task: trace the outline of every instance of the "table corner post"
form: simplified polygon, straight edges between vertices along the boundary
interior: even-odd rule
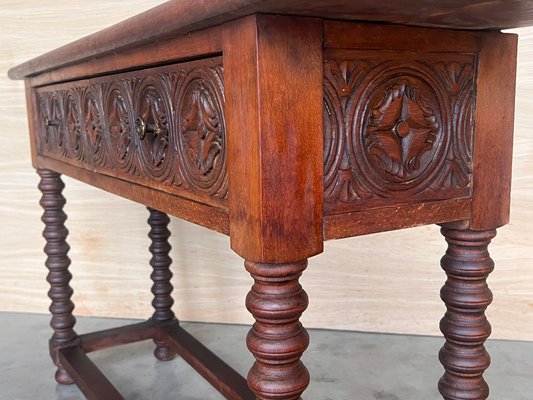
[[[246,260],[244,265],[255,281],[245,303],[256,321],[247,337],[247,345],[257,360],[248,375],[248,384],[259,399],[297,400],[309,384],[309,373],[299,359],[309,344],[309,337],[299,320],[308,303],[308,299],[298,280],[307,266],[307,258],[323,252],[323,25],[320,19],[265,15],[254,15],[227,24],[224,36],[224,58],[230,206],[230,233],[232,249]]]
[[[476,98],[474,115],[476,121],[473,144],[472,214],[470,220],[469,228],[475,231],[491,230],[509,223],[514,123],[517,61],[517,35],[492,32],[479,32],[479,43]]]

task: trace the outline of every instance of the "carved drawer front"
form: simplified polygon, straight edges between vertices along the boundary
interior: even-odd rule
[[[467,197],[471,195],[475,56],[471,54],[379,52],[368,50],[329,50],[324,63],[325,87],[324,128],[325,132],[325,207],[328,214],[356,211],[374,207],[397,205],[415,201],[428,201]]]
[[[227,202],[227,181],[225,135],[223,74],[222,58],[213,58],[40,88],[37,92],[40,125],[37,133],[39,154],[57,159],[73,165],[141,184],[213,205],[225,207]]]

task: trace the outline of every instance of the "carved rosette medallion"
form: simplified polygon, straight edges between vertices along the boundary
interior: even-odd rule
[[[41,131],[42,133],[39,139],[39,143],[41,150],[46,151],[50,151],[54,148],[53,143],[53,139],[55,131],[54,127],[49,126],[49,122],[51,119],[52,110],[51,109],[51,97],[49,93],[46,93],[39,96],[39,119],[41,126]]]
[[[98,99],[101,99],[101,89],[99,85],[95,85],[88,88],[82,92],[82,114],[84,117],[83,121],[84,135],[86,142],[86,147],[87,157],[93,160],[97,165],[101,165],[105,164],[105,153],[103,143],[103,126],[101,106]]]
[[[77,160],[84,160],[84,145],[81,121],[81,111],[79,105],[80,104],[79,99],[78,91],[73,90],[69,90],[65,97],[65,117],[68,135],[68,143],[69,151]]]
[[[136,101],[136,117],[141,119],[145,125],[154,127],[154,131],[148,133],[143,137],[138,137],[137,142],[140,149],[141,164],[144,170],[150,175],[162,181],[168,180],[171,175],[172,162],[171,157],[171,146],[169,145],[171,138],[172,113],[167,89],[161,77],[156,76],[152,77],[148,77],[141,82]]]
[[[468,62],[440,62],[410,61],[408,65],[399,61],[374,62],[354,60],[329,60],[325,62],[324,128],[325,132],[325,192],[326,210],[332,212],[346,212],[374,205],[394,205],[407,199],[436,200],[470,195],[471,167],[473,88],[473,59]]]
[[[49,93],[39,96],[40,119],[41,127],[43,134],[40,141],[40,145],[42,149],[51,152],[58,153],[62,155],[66,155],[66,139],[64,122],[62,104],[62,95],[59,91],[54,93]]]
[[[357,161],[371,188],[383,196],[393,196],[398,191],[419,191],[424,189],[422,182],[435,170],[442,158],[441,152],[446,148],[449,137],[445,128],[446,110],[439,106],[440,102],[437,95],[428,83],[417,77],[412,77],[405,73],[399,78],[394,76],[378,84],[373,92],[367,97],[361,119],[362,123],[353,133],[356,146],[362,149],[362,157]]]
[[[184,181],[196,188],[205,191],[214,196],[225,197],[227,193],[227,178],[226,173],[224,101],[221,68],[203,68],[192,70],[185,78],[181,90],[178,91],[177,103],[177,149]]]
[[[110,85],[106,95],[105,108],[107,115],[107,126],[109,141],[109,145],[111,156],[111,160],[120,168],[130,172],[134,172],[133,159],[133,134],[134,118],[132,110],[131,101],[125,86],[120,82],[115,82]]]

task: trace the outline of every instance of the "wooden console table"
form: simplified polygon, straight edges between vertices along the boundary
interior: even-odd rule
[[[52,319],[51,357],[57,367],[56,380],[64,384],[75,382],[89,399],[119,400],[122,396],[86,356],[88,352],[133,341],[154,339],[157,359],[168,360],[178,353],[228,399],[299,400],[309,383],[309,373],[300,360],[310,340],[299,320],[309,301],[298,281],[309,258],[323,251],[323,241],[426,224],[440,224],[449,248],[440,262],[448,277],[440,294],[448,309],[440,325],[446,341],[439,355],[446,372],[438,384],[441,395],[447,400],[483,400],[490,392],[482,376],[491,361],[483,345],[491,329],[484,312],[493,297],[485,281],[494,265],[486,249],[498,228],[508,222],[510,191],[517,37],[497,30],[533,24],[533,1],[399,0],[377,5],[376,1],[208,0],[174,0],[105,30],[20,65],[9,72],[11,79],[25,79],[33,163],[40,177]],[[84,335],[75,333],[68,252],[61,173],[148,206],[148,215],[155,315],[148,322]],[[172,312],[168,213],[230,236],[232,249],[246,260],[245,267],[255,280],[245,304],[256,320],[246,340],[256,360],[245,380],[184,330]]]

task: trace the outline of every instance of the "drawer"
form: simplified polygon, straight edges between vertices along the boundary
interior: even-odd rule
[[[207,204],[225,208],[227,203],[226,136],[224,112],[224,94],[222,57],[216,57],[207,59],[43,87],[36,90],[39,125],[37,131],[38,154],[96,172],[154,188]]]
[[[375,208],[470,197],[472,192],[472,154],[474,126],[476,56],[474,52],[417,51],[407,48],[401,51],[349,48],[327,48],[324,53],[324,208],[325,214],[339,214]],[[210,205],[227,208],[228,184],[226,161],[223,70],[221,56],[212,58],[39,88],[37,92],[40,125],[37,131],[39,154],[107,175],[151,187]]]

